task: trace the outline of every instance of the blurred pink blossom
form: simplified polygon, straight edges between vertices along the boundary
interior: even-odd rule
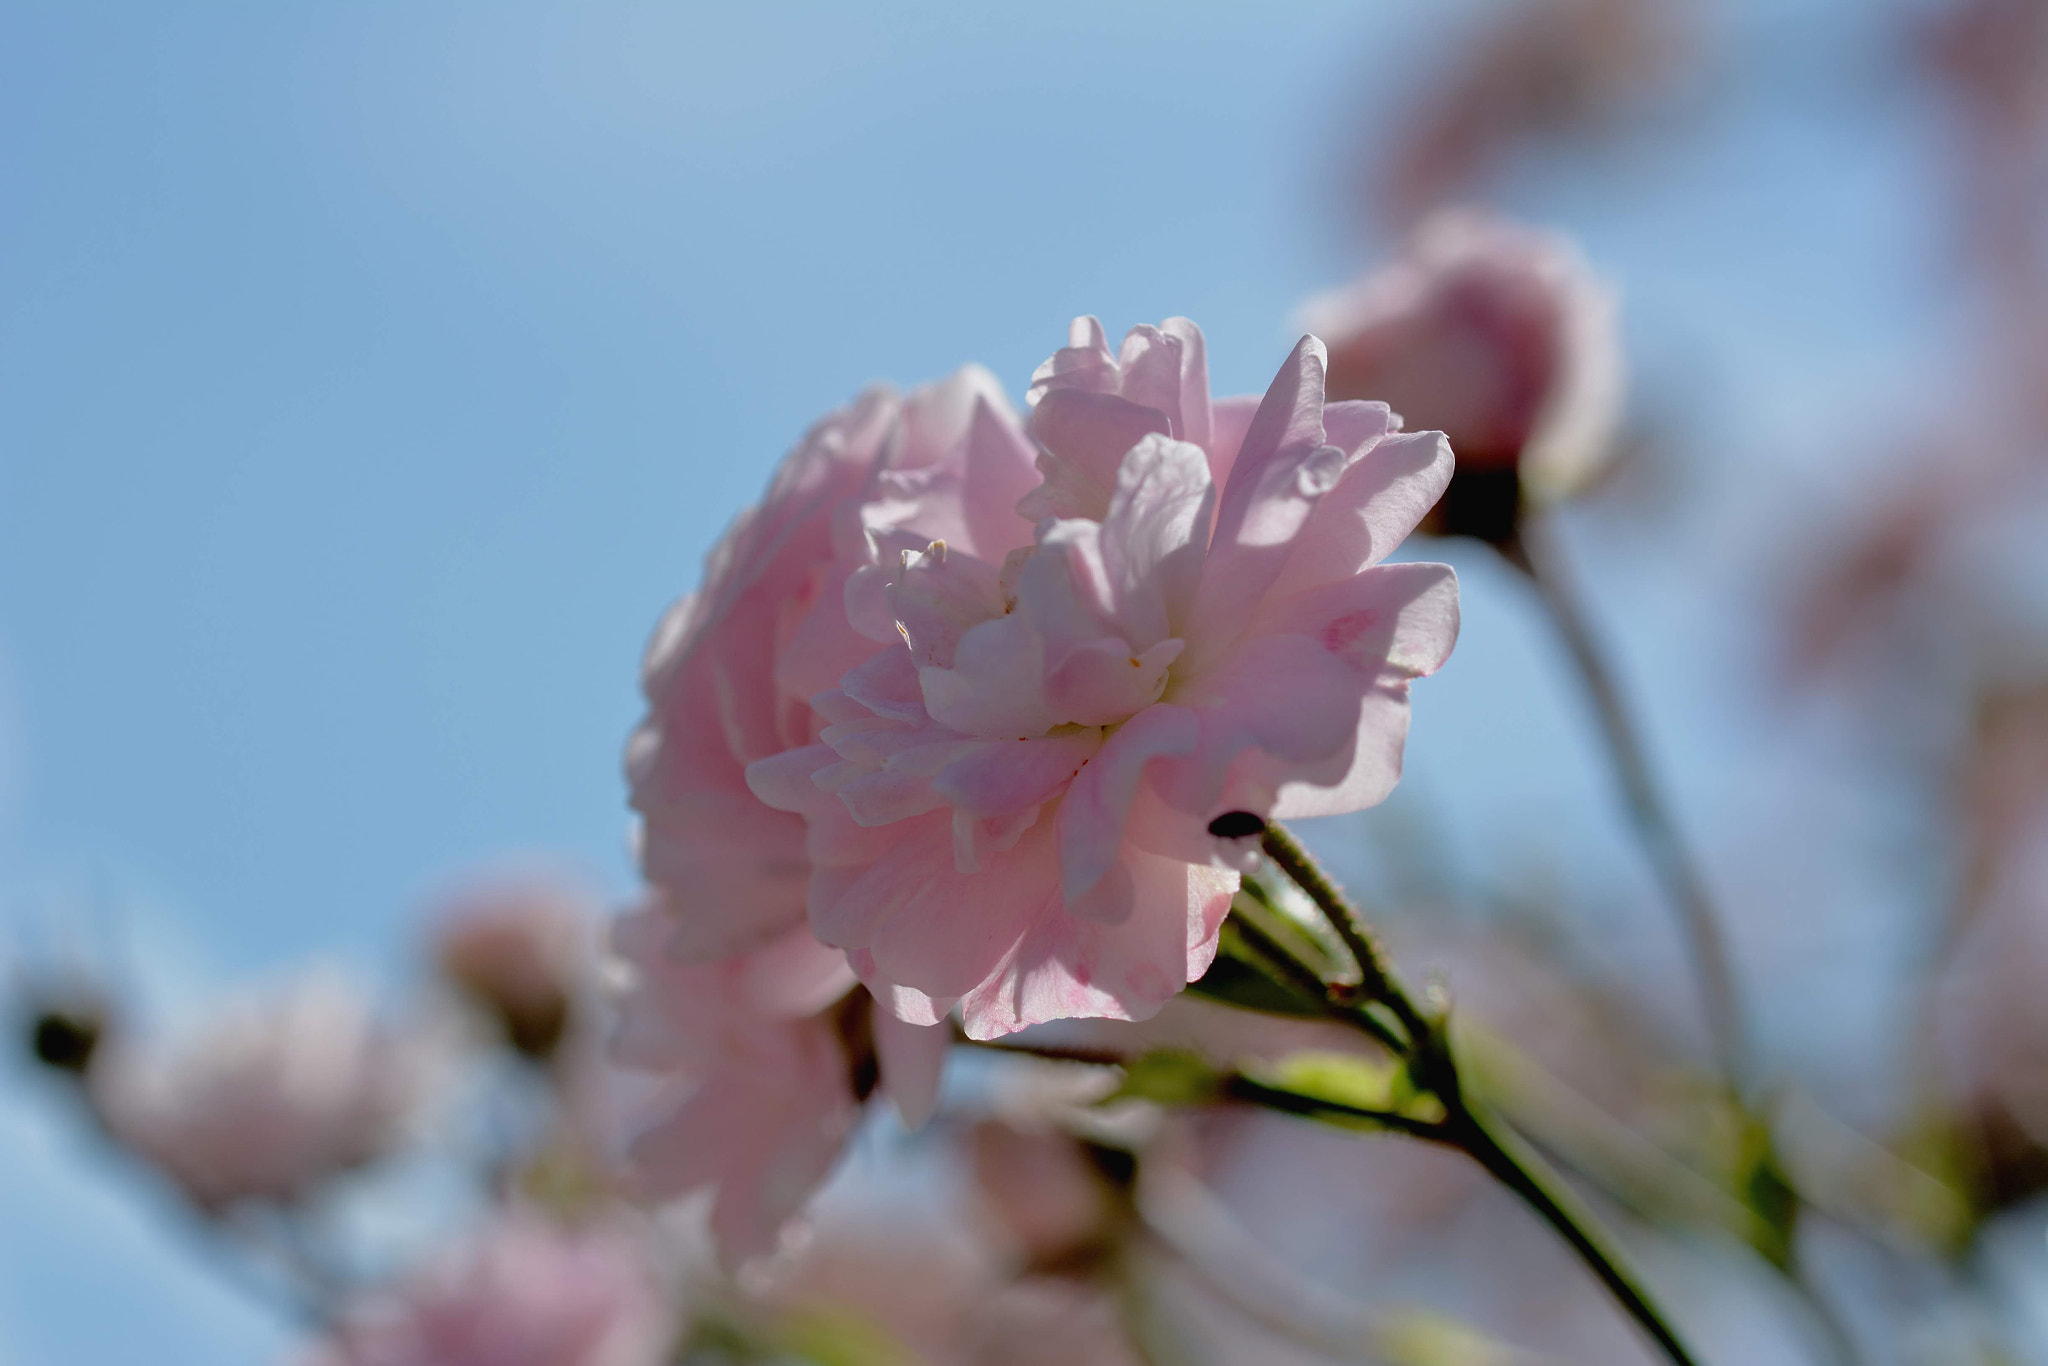
[[[1052,1269],[1082,1258],[1111,1235],[1119,1212],[1117,1188],[1094,1161],[1081,1140],[1049,1123],[1026,1127],[991,1119],[976,1124],[968,1134],[967,1149],[980,1202],[1004,1241],[1014,1246],[1024,1265]]]
[[[521,1051],[537,1057],[550,1054],[570,1023],[576,1001],[587,992],[594,954],[591,936],[599,913],[594,897],[560,880],[504,875],[474,885],[447,899],[439,908],[432,930],[434,960],[443,974],[501,1020],[510,1041]]]
[[[758,1295],[759,1305],[787,1325],[811,1322],[839,1341],[877,1341],[891,1349],[877,1359],[941,1366],[1136,1366],[1141,1359],[1131,1346],[1114,1297],[1105,1287],[1075,1279],[1033,1276],[1018,1278],[992,1257],[986,1243],[949,1220],[912,1217],[829,1220]],[[859,1324],[866,1332],[845,1331]]]
[[[1526,0],[1510,6],[1487,7],[1479,28],[1452,48],[1452,57],[1422,80],[1413,98],[1404,99],[1391,146],[1382,144],[1383,121],[1375,121],[1356,175],[1369,216],[1405,225],[1445,203],[1472,198],[1532,144],[1590,142],[1619,130],[1638,131],[1688,83],[1687,77],[1700,65],[1701,29],[1689,0]],[[1369,79],[1383,80],[1384,52],[1373,47]]]
[[[1133,330],[1115,354],[1092,317],[1034,377],[1032,424],[1042,479],[1005,523],[989,494],[1014,487],[1019,450],[1003,430],[964,440],[886,505],[918,508],[884,537],[869,527],[870,563],[848,579],[847,619],[882,649],[811,700],[824,725],[812,742],[751,763],[747,781],[763,800],[810,822],[810,923],[905,1020],[933,1020],[959,1002],[968,1033],[985,1039],[1058,1017],[1144,1018],[1205,970],[1260,818],[1333,814],[1379,802],[1396,782],[1407,723],[1407,683],[1441,665],[1456,635],[1456,579],[1445,565],[1380,564],[1438,498],[1451,471],[1441,433],[1402,433],[1384,403],[1324,403],[1324,347],[1304,337],[1264,397],[1210,401],[1201,333],[1185,319]]]
[[[343,977],[323,970],[270,995],[245,997],[223,1004],[190,1035],[169,1045],[139,1043],[122,1033],[109,1040],[88,1074],[88,1095],[106,1131],[124,1146],[160,1169],[201,1206],[212,1210],[242,1199],[291,1200],[333,1174],[371,1161],[391,1147],[419,1095],[425,1069],[416,1043],[403,1043],[376,1018],[370,1002]]]
[[[1476,212],[1447,210],[1421,223],[1401,260],[1304,306],[1302,324],[1330,341],[1329,392],[1342,398],[1383,400],[1411,423],[1442,429],[1457,454],[1460,476],[1496,469],[1517,469],[1523,494],[1538,502],[1556,500],[1584,486],[1610,457],[1624,389],[1613,294],[1591,272],[1575,248],[1560,237]]]
[[[394,1291],[355,1306],[333,1338],[308,1357],[305,1366],[656,1366],[669,1360],[678,1329],[635,1240],[623,1230],[599,1226],[574,1231],[552,1228],[527,1215],[510,1214]]]
[[[713,1189],[712,1230],[722,1252],[735,1262],[772,1250],[782,1229],[830,1174],[854,1128],[867,1093],[878,1083],[887,1088],[908,1122],[919,1123],[931,1112],[948,1035],[944,1029],[906,1024],[846,993],[855,984],[843,954],[819,944],[800,928],[749,954],[709,964],[679,964],[667,951],[670,917],[659,909],[641,909],[618,922],[614,944],[635,972],[622,1004],[612,1055],[622,1067],[664,1075],[669,1082],[630,1148],[630,1184],[643,1197],[668,1198],[706,1187]]]

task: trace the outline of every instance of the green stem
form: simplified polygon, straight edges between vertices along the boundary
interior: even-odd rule
[[[1411,1049],[1431,1027],[1395,979],[1387,957],[1357,909],[1290,832],[1276,822],[1267,823],[1262,838],[1262,849],[1269,861],[1289,877],[1317,905],[1356,961],[1362,980],[1357,992],[1368,1002],[1379,1001],[1391,1010],[1407,1035]]]
[[[1675,1364],[1696,1362],[1631,1268],[1621,1251],[1602,1231],[1594,1216],[1518,1135],[1466,1100],[1453,1108],[1442,1140],[1466,1153],[1517,1196],[1567,1242],[1641,1328]]]
[[[1568,653],[1595,714],[1635,837],[1679,916],[1716,1059],[1729,1086],[1740,1096],[1753,1082],[1741,1000],[1722,924],[1706,882],[1652,774],[1647,752],[1574,583],[1540,522],[1527,518],[1522,528],[1499,547],[1504,557],[1531,582]]]
[[[1404,1117],[1388,1127],[1465,1151],[1558,1233],[1675,1366],[1696,1366],[1697,1359],[1689,1352],[1615,1244],[1601,1232],[1593,1216],[1516,1134],[1495,1120],[1466,1089],[1449,1042],[1445,1019],[1425,1014],[1411,999],[1357,910],[1291,834],[1269,822],[1262,841],[1267,857],[1311,898],[1357,959],[1366,1003],[1382,1003],[1399,1021],[1408,1038],[1401,1053],[1415,1083],[1436,1096],[1446,1110],[1443,1120],[1415,1122]],[[1378,1035],[1363,1007],[1331,994],[1332,1016]],[[1308,1109],[1274,1097],[1258,1097],[1260,1102],[1303,1114]],[[1377,1112],[1359,1112],[1356,1119],[1379,1119]],[[1237,1094],[1255,1098],[1239,1084]]]

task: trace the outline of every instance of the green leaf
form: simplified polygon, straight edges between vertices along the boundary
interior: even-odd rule
[[[1356,1108],[1399,1111],[1413,1093],[1407,1085],[1405,1068],[1396,1062],[1336,1052],[1305,1052],[1290,1055],[1267,1067],[1245,1070],[1255,1079],[1267,1085],[1310,1098]]]
[[[1223,1096],[1223,1080],[1215,1069],[1195,1053],[1183,1050],[1161,1050],[1146,1054],[1127,1063],[1123,1085],[1105,1103],[1128,1099],[1141,1099],[1167,1105],[1210,1104]]]
[[[1322,1005],[1271,976],[1230,949],[1243,942],[1226,923],[1223,944],[1209,970],[1188,988],[1191,993],[1233,1007],[1304,1018],[1324,1016]]]
[[[1525,1359],[1522,1354],[1458,1321],[1425,1310],[1405,1309],[1389,1313],[1377,1336],[1379,1353],[1394,1366],[1510,1366]]]
[[[1216,957],[1205,975],[1189,987],[1191,991],[1208,999],[1241,1008],[1305,1018],[1321,1018],[1328,1012],[1320,995],[1311,995],[1276,971],[1267,961],[1265,953],[1245,937],[1238,920],[1248,911],[1242,898],[1222,927]],[[1300,940],[1299,931],[1288,930],[1289,938]],[[1279,919],[1269,911],[1261,919]],[[1268,929],[1269,938],[1280,927]]]
[[[790,1316],[773,1335],[777,1358],[784,1360],[794,1359],[812,1366],[914,1366],[920,1358],[875,1324],[851,1314],[826,1311],[812,1311]]]
[[[1402,1126],[1396,1120],[1431,1126],[1445,1119],[1442,1104],[1433,1096],[1417,1090],[1402,1063],[1336,1052],[1296,1053],[1269,1065],[1245,1067],[1233,1092],[1242,1098],[1344,1128],[1367,1129]]]

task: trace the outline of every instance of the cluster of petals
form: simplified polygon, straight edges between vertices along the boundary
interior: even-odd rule
[[[1402,433],[1384,403],[1324,403],[1324,347],[1304,337],[1263,397],[1211,401],[1201,332],[1184,320],[1134,329],[1115,352],[1092,318],[1035,374],[1028,429],[983,400],[989,418],[920,478],[883,485],[889,519],[847,581],[843,612],[873,651],[806,702],[819,726],[812,741],[748,765],[749,785],[768,805],[804,816],[809,834],[809,922],[904,1019],[934,1020],[958,1005],[969,1034],[989,1038],[1059,1017],[1146,1018],[1206,968],[1246,856],[1244,819],[1354,811],[1384,798],[1398,775],[1411,680],[1440,666],[1456,634],[1456,582],[1447,566],[1381,563],[1443,491],[1452,459],[1440,433]]]
[[[661,1079],[642,1103],[625,1164],[629,1189],[645,1199],[668,1199],[706,1188],[712,1192],[711,1230],[723,1255],[736,1262],[773,1250],[781,1230],[830,1174],[858,1120],[863,1099],[879,1083],[908,1123],[921,1123],[935,1105],[946,1032],[907,1024],[848,994],[855,982],[843,955],[819,944],[801,927],[756,950],[708,963],[679,963],[669,950],[671,932],[664,911],[645,907],[629,914],[616,925],[614,947],[631,971],[610,1050],[617,1065]]]
[[[528,1215],[508,1214],[398,1288],[352,1308],[332,1337],[305,1359],[305,1366],[656,1366],[668,1360],[677,1327],[634,1236],[603,1224],[579,1230],[558,1229]]]
[[[1442,664],[1457,633],[1456,580],[1445,565],[1384,562],[1444,490],[1452,458],[1440,432],[1406,433],[1384,403],[1325,402],[1323,345],[1304,337],[1263,396],[1211,400],[1202,333],[1184,318],[1134,329],[1115,350],[1092,318],[1034,375],[1027,417],[975,366],[904,396],[875,390],[813,427],[711,554],[702,585],[660,623],[643,669],[649,710],[627,751],[648,898],[616,928],[614,945],[634,970],[614,1057],[678,1083],[631,1155],[650,1194],[715,1187],[715,1225],[728,1253],[761,1249],[831,1167],[876,1071],[908,1116],[929,1110],[950,1012],[979,1039],[1059,1018],[1146,1019],[1207,968],[1259,819],[1352,811],[1383,799],[1398,777],[1411,681]]]
[[[1313,816],[1376,803],[1397,779],[1410,680],[1439,666],[1456,635],[1455,579],[1443,565],[1381,563],[1443,491],[1452,460],[1441,433],[1404,433],[1384,403],[1324,401],[1324,347],[1304,337],[1264,396],[1211,401],[1202,334],[1185,319],[1133,330],[1116,351],[1086,318],[1034,377],[1028,425],[975,368],[903,399],[873,393],[814,429],[712,556],[703,590],[674,609],[657,634],[645,675],[651,711],[628,752],[645,869],[669,928],[664,954],[695,962],[748,951],[797,926],[838,950],[899,1019],[932,1024],[958,1004],[968,1032],[987,1038],[1056,1017],[1144,1018],[1205,968],[1247,852],[1220,815]]]
[[[1304,306],[1302,324],[1329,340],[1331,393],[1386,401],[1409,422],[1442,429],[1457,452],[1461,470],[1518,468],[1525,493],[1536,502],[1554,501],[1583,487],[1611,456],[1625,388],[1615,297],[1566,238],[1475,211],[1446,209],[1421,222],[1400,259]]]
[[[381,1156],[396,1140],[419,1095],[422,1071],[416,1055],[377,1016],[370,1001],[343,976],[320,970],[278,992],[228,1001],[187,1037],[163,1046],[117,1034],[88,1073],[88,1093],[103,1128],[127,1149],[156,1166],[198,1204],[211,1210],[245,1199],[286,1201],[304,1194],[323,1179]]]

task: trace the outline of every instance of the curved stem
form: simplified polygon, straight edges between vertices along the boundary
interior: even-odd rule
[[[1673,1363],[1692,1363],[1696,1361],[1639,1281],[1620,1250],[1605,1236],[1591,1212],[1518,1136],[1471,1101],[1462,1098],[1452,1109],[1443,1140],[1469,1155],[1556,1231]]]
[[[1262,849],[1268,859],[1300,887],[1321,910],[1357,963],[1362,980],[1357,992],[1365,999],[1381,1001],[1391,1010],[1406,1033],[1411,1049],[1430,1029],[1427,1021],[1395,980],[1383,950],[1365,922],[1363,916],[1295,838],[1276,822],[1269,822],[1262,835]]]
[[[1505,558],[1530,580],[1568,652],[1593,709],[1636,837],[1680,918],[1717,1062],[1729,1085],[1742,1095],[1752,1082],[1741,1001],[1721,921],[1706,883],[1655,781],[1641,737],[1571,579],[1538,517],[1529,517],[1519,531],[1499,546]]]
[[[1696,1362],[1615,1244],[1599,1228],[1593,1216],[1516,1134],[1495,1120],[1466,1089],[1442,1017],[1424,1013],[1411,999],[1357,910],[1287,830],[1270,822],[1261,841],[1267,855],[1318,907],[1357,958],[1365,1001],[1381,1003],[1396,1016],[1408,1038],[1402,1057],[1414,1082],[1438,1098],[1446,1113],[1441,1121],[1406,1120],[1388,1127],[1462,1150],[1516,1195],[1559,1234],[1675,1366],[1696,1366]],[[1333,993],[1330,1011],[1335,1017],[1371,1033],[1363,1007],[1344,1003]],[[1240,1086],[1235,1093],[1266,1104],[1310,1114],[1309,1108],[1250,1093]],[[1359,1112],[1358,1118],[1380,1119],[1376,1113]]]

